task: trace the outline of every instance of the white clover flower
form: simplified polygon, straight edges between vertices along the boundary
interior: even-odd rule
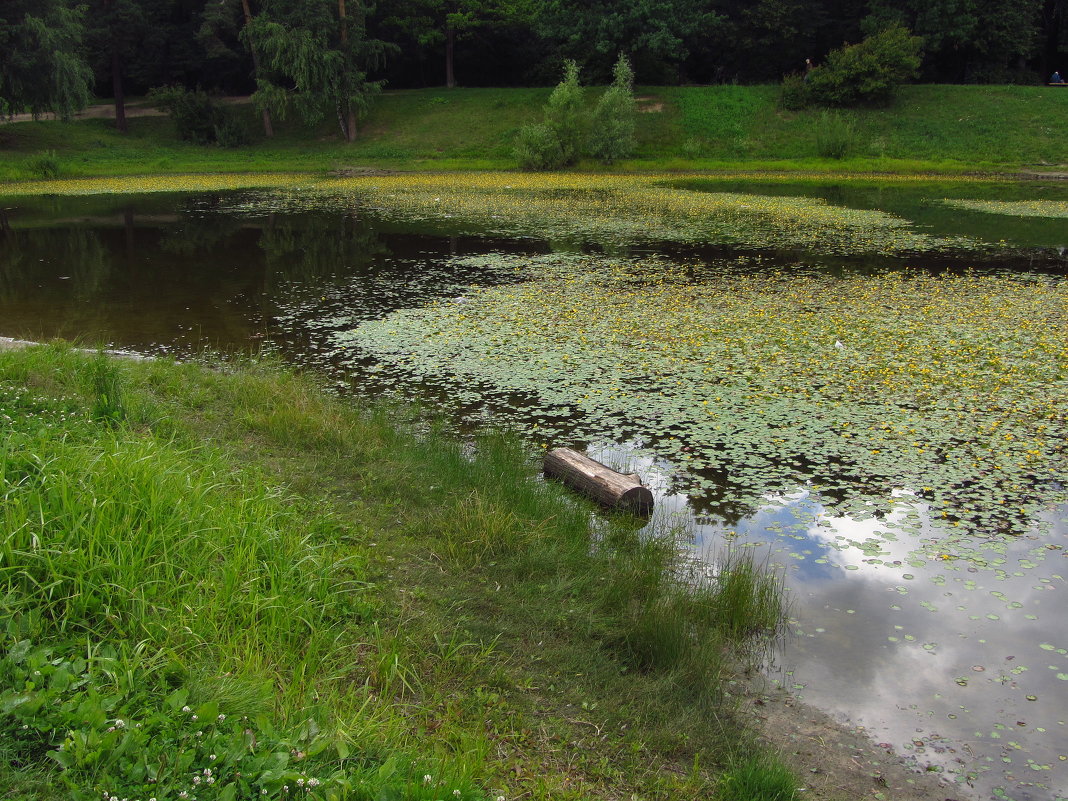
[[[217,755],[215,754],[210,754],[209,757],[209,759],[213,761],[217,759]]]
[[[206,784],[210,785],[215,783],[216,780],[214,776],[209,776],[206,780]]]
[[[125,722],[121,719],[116,719],[114,724],[115,728],[116,728],[120,729],[125,727]]]
[[[194,785],[199,785],[201,782],[201,776],[197,775],[195,775],[192,780]]]
[[[202,773],[206,776],[211,776],[212,772],[211,768],[204,768]]]
[[[431,783],[433,779],[432,775],[426,773],[423,777],[423,783],[425,784],[429,784]]]
[[[496,801],[506,801],[505,796],[503,795],[499,795],[498,797],[497,795]]]
[[[322,783],[318,779],[313,777],[308,779],[307,785],[310,787],[315,787]]]
[[[219,714],[217,718],[218,721],[223,721],[227,718],[225,714]]]
[[[458,788],[453,790],[453,795],[458,798],[461,796],[461,792]]]
[[[297,783],[298,787],[303,787],[305,783],[304,777],[300,777],[297,779]]]
[[[191,719],[195,721],[199,719],[198,716],[199,715],[193,714],[191,717]]]
[[[190,707],[186,705],[182,707],[181,711],[184,713],[188,713],[192,711]]]

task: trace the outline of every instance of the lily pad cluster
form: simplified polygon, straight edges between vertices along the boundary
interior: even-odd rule
[[[1068,201],[1052,200],[1006,201],[973,200],[961,199],[947,199],[942,201],[946,205],[971,211],[1011,216],[1024,217],[1068,218]]]
[[[1068,478],[1065,445],[1068,430],[1068,283],[1037,276],[943,275],[899,271],[833,278],[816,272],[748,269],[745,261],[690,265],[661,258],[621,259],[573,256],[490,257],[498,270],[523,273],[519,283],[480,288],[415,309],[403,309],[332,337],[337,352],[374,357],[426,382],[490,402],[507,418],[530,421],[532,402],[543,410],[529,426],[546,445],[560,437],[639,441],[679,466],[678,482],[731,505],[751,509],[769,492],[787,492],[806,482],[841,512],[863,516],[887,507],[893,490],[905,490],[929,499],[949,524],[969,524],[995,533],[1020,531],[1040,505],[1063,497]]]
[[[961,237],[940,238],[917,231],[907,219],[879,211],[832,205],[819,198],[774,196],[731,192],[695,191],[679,187],[677,175],[617,176],[578,174],[529,174],[481,173],[464,175],[416,174],[363,177],[322,181],[313,186],[283,189],[254,201],[242,201],[239,211],[303,209],[369,209],[388,219],[440,221],[453,220],[494,235],[535,237],[572,243],[597,242],[609,249],[645,241],[712,243],[753,248],[782,248],[816,250],[823,252],[893,254],[942,250],[983,249],[981,243]]]

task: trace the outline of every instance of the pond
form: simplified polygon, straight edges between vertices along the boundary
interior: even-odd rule
[[[660,496],[652,526],[684,530],[695,554],[713,563],[730,549],[747,548],[783,568],[795,620],[768,678],[954,784],[956,798],[1068,799],[1068,538],[1068,185],[842,179],[838,183],[672,176],[484,176],[401,175],[332,180],[271,190],[7,198],[0,242],[0,337],[69,339],[165,355],[267,347],[324,375],[342,392],[393,393],[448,409],[462,429],[487,424],[512,426],[538,447],[572,445],[651,478]]]

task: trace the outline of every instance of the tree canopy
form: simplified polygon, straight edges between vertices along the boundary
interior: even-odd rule
[[[85,29],[83,8],[71,6],[61,0],[6,0],[0,7],[0,114],[7,116],[22,112],[38,115],[50,112],[66,119],[88,102],[93,75],[85,61],[81,47]]]
[[[883,30],[899,27],[923,41],[919,79],[938,82],[1043,82],[1053,70],[1068,70],[1068,0],[611,0],[396,0],[375,4],[354,0],[3,0],[0,4],[0,113],[71,114],[93,93],[115,97],[118,114],[124,92],[142,94],[154,86],[169,85],[227,93],[254,93],[263,109],[315,119],[336,115],[346,136],[351,136],[356,118],[378,87],[543,85],[556,82],[564,63],[573,60],[589,83],[609,83],[617,56],[626,56],[638,83],[779,81],[803,70],[807,59],[824,65],[833,53]]]

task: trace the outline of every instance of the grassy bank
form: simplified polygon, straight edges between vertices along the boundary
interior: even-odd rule
[[[1068,144],[1060,131],[1068,108],[1068,91],[1048,87],[927,85],[904,87],[891,108],[848,111],[829,118],[820,111],[786,112],[777,107],[777,86],[649,87],[639,88],[638,150],[634,158],[615,167],[624,170],[705,169],[919,172],[1008,171],[1020,169],[1068,169]],[[251,136],[250,146],[231,150],[180,143],[165,117],[132,117],[129,136],[119,136],[104,118],[71,122],[28,122],[0,125],[0,181],[44,177],[54,172],[63,177],[139,174],[165,172],[318,171],[345,168],[425,169],[513,169],[512,145],[519,126],[537,119],[549,89],[432,89],[385,92],[363,123],[356,143],[342,142],[334,125],[308,128],[291,121],[279,121],[277,137],[265,140],[250,105],[236,107]],[[847,141],[841,158],[821,157],[821,139],[830,125],[843,127]]]
[[[397,410],[362,409],[324,395],[299,377],[253,364],[237,369],[115,361],[50,347],[0,353],[0,489],[4,493],[0,531],[0,781],[20,798],[203,798],[514,799],[664,798],[778,801],[795,797],[793,780],[739,724],[731,700],[732,674],[780,619],[778,584],[742,559],[729,559],[714,581],[677,571],[675,537],[638,538],[627,520],[591,522],[589,507],[536,478],[528,453],[498,436],[464,444]]]

